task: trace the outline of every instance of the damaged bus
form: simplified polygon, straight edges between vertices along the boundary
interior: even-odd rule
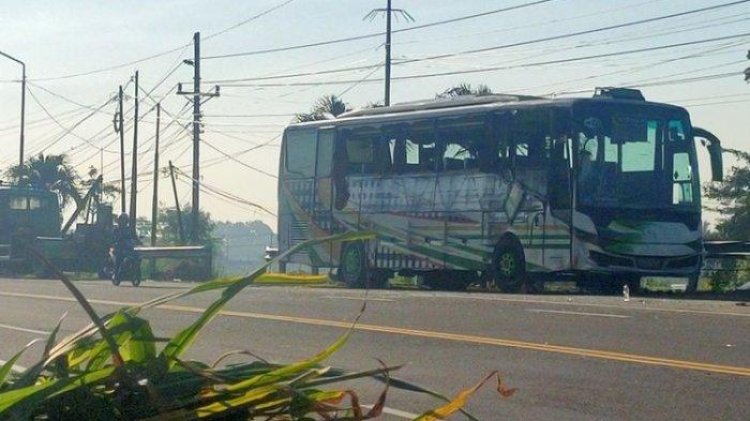
[[[336,119],[289,125],[284,132],[279,172],[279,246],[282,253],[299,242],[343,232],[365,230],[377,233],[373,240],[321,245],[287,257],[280,264],[282,272],[288,263],[308,264],[316,273],[320,268],[335,268],[339,279],[350,287],[384,288],[392,274],[421,275],[424,284],[435,289],[461,290],[473,283],[492,283],[506,292],[538,291],[546,280],[574,279],[580,284],[607,289],[621,288],[624,283],[637,290],[643,276],[676,276],[689,278],[689,288],[694,289],[702,262],[703,244],[696,139],[701,138],[710,152],[713,180],[722,180],[722,166],[720,141],[708,131],[693,127],[685,108],[646,101],[638,90],[601,87],[592,98],[548,98],[506,95],[453,98],[352,111]]]

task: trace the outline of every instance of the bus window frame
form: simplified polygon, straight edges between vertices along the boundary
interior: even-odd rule
[[[316,174],[318,142],[318,128],[314,127],[315,128],[307,128],[296,130],[287,131],[284,135],[283,148],[283,159],[284,179],[310,179],[315,178]],[[290,148],[289,133],[301,133],[306,131],[312,131],[314,135],[313,138],[314,145],[312,150],[315,151],[315,158],[312,164],[312,172],[310,175],[298,171],[290,170],[289,160],[290,156],[289,150]]]

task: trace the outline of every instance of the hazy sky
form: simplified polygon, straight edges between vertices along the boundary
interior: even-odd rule
[[[335,93],[355,108],[382,99],[382,68],[261,80],[256,78],[382,64],[384,36],[309,48],[223,58],[210,57],[292,46],[376,33],[385,29],[385,18],[363,19],[371,9],[385,6],[385,0],[268,0],[242,1],[216,0],[102,1],[66,0],[0,0],[0,50],[26,62],[29,81],[27,100],[26,153],[67,153],[83,174],[89,166],[103,167],[106,181],[119,180],[118,139],[112,125],[117,85],[127,85],[127,94],[135,95],[130,76],[139,69],[141,87],[162,103],[161,167],[171,159],[189,174],[191,159],[189,125],[191,111],[184,97],[175,95],[177,81],[192,89],[192,68],[180,62],[192,56],[192,36],[196,30],[202,32],[202,75],[206,92],[215,84],[221,84],[221,97],[206,101],[202,177],[206,185],[276,210],[276,180],[260,172],[277,173],[279,141],[245,152],[278,136],[295,113],[307,111],[318,96]],[[596,86],[641,85],[648,100],[671,102],[688,107],[694,124],[714,131],[727,147],[748,149],[750,88],[739,73],[750,64],[745,58],[750,45],[750,2],[693,14],[589,34],[470,54],[464,52],[604,27],[721,4],[730,0],[554,0],[519,9],[410,31],[393,33],[393,57],[397,61],[454,53],[462,53],[441,59],[393,65],[392,103],[428,98],[458,83],[485,84],[497,92],[551,95],[586,90],[576,95],[590,96]],[[394,20],[396,30],[532,2],[528,0],[393,0],[394,7],[406,9],[416,21]],[[20,66],[0,56],[0,165],[3,170],[17,161],[20,118]],[[140,153],[139,214],[150,214],[154,123],[153,100],[141,93]],[[202,206],[218,219],[236,220],[261,219],[275,227],[275,219],[210,192],[201,195]],[[675,47],[547,65],[538,63],[721,38],[726,39]],[[160,181],[160,202],[173,207],[172,192],[167,178]],[[190,200],[189,179],[181,176],[178,186],[181,201]],[[475,70],[503,66],[498,70],[429,77],[424,75]],[[131,150],[132,134],[128,125],[125,150]],[[126,103],[126,119],[132,118],[132,99]],[[243,82],[228,82],[237,79],[256,79]]]

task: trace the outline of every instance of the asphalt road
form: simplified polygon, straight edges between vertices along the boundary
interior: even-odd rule
[[[345,332],[367,298],[367,308],[347,346],[329,361],[331,365],[351,369],[376,368],[380,359],[391,365],[408,364],[395,375],[452,396],[494,370],[499,370],[508,386],[519,388],[513,398],[501,399],[490,384],[473,398],[467,408],[480,420],[521,419],[559,420],[646,419],[750,419],[750,306],[743,302],[637,298],[625,302],[622,298],[568,295],[538,296],[393,290],[364,292],[344,289],[275,286],[249,288],[233,300],[197,341],[187,357],[211,361],[227,350],[245,349],[272,361],[291,361],[314,355]],[[0,359],[7,359],[31,339],[44,336],[62,314],[68,312],[62,333],[71,333],[88,322],[65,288],[57,281],[0,279]],[[140,302],[187,286],[178,284],[145,282],[140,288],[90,281],[76,283],[102,314],[118,306]],[[158,335],[171,335],[193,320],[216,294],[190,297],[147,313]],[[429,397],[394,390],[388,395],[389,414],[382,419],[400,420],[439,404]],[[363,394],[363,400],[372,402],[383,386],[375,382],[358,382],[351,386]],[[19,363],[31,364],[33,352]]]

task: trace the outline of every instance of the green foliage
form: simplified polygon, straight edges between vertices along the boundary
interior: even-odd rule
[[[719,259],[715,268],[707,271],[709,286],[712,292],[719,293],[734,291],[740,286],[750,282],[750,262],[745,260],[733,259]]]
[[[717,232],[722,239],[731,240],[747,240],[750,236],[750,153],[738,150],[726,149],[724,151],[734,156],[738,161],[738,165],[733,166],[723,182],[709,185],[705,188],[705,197],[719,201],[720,207],[716,210],[720,212],[722,216],[716,227]]]
[[[66,155],[45,155],[40,153],[39,155],[33,156],[24,163],[14,166],[7,170],[6,174],[12,183],[21,186],[33,187],[49,191],[55,192],[59,195],[62,205],[64,206],[77,196],[77,185],[80,179],[74,168],[68,161]]]
[[[176,245],[181,244],[179,230],[179,223],[177,209],[160,209],[158,219],[157,230],[157,234],[162,244]],[[193,243],[204,245],[213,245],[214,241],[213,236],[213,232],[215,225],[211,218],[210,213],[200,210],[199,216],[196,241]],[[186,241],[190,241],[190,234],[192,231],[192,207],[188,204],[182,211],[182,223],[184,231],[186,237]]]
[[[472,88],[471,84],[467,83],[462,83],[447,89],[441,93],[437,94],[435,98],[452,98],[456,97],[469,95],[480,96],[492,95],[493,91],[487,86],[481,83],[477,88]]]
[[[330,119],[330,116],[337,116],[349,110],[348,105],[340,98],[332,94],[319,98],[314,105],[309,113],[301,113],[296,115],[294,121],[297,122],[304,122],[322,120]]]

